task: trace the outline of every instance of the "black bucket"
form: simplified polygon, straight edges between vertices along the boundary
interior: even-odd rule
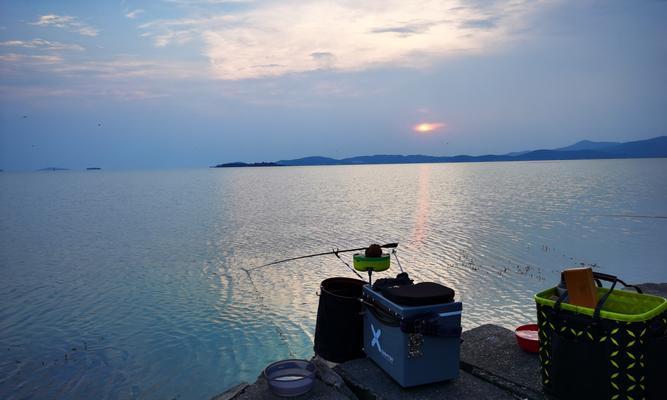
[[[314,343],[314,352],[326,360],[340,363],[354,359],[366,357],[362,349],[363,343],[363,328],[362,305],[360,301],[362,294],[362,288],[367,282],[350,278],[337,277],[324,280],[321,284]]]

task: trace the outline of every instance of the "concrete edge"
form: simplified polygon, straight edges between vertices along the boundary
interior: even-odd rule
[[[357,394],[352,390],[353,388],[347,384],[347,382],[336,369],[331,367],[325,360],[316,355],[310,360],[316,367],[316,372],[318,379],[325,383],[327,385],[334,388],[338,392],[350,400],[359,400]]]
[[[222,394],[216,395],[209,400],[232,400],[236,398],[244,392],[250,385],[249,383],[243,382],[239,384],[228,389],[224,392]]]
[[[338,367],[334,367],[333,370],[340,376],[347,386],[356,397],[360,400],[374,400],[381,399],[373,390],[350,374],[346,373],[344,369]]]
[[[522,385],[504,378],[471,364],[461,361],[460,362],[459,366],[461,370],[504,390],[521,399],[538,400],[548,399],[544,394]]]

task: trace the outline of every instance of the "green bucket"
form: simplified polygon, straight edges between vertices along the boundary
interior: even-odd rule
[[[390,268],[390,254],[386,253],[379,257],[367,257],[362,254],[353,254],[353,261],[354,269],[358,271],[368,271],[379,272],[384,271]]]

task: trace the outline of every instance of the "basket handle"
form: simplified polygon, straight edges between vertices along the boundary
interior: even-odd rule
[[[593,314],[594,319],[599,319],[601,310],[604,304],[614,289],[618,280],[615,280],[610,288],[599,300],[594,311],[594,316]],[[557,315],[558,315],[561,309],[561,305],[564,300],[568,297],[568,292],[566,289],[558,298],[554,305],[554,309]]]
[[[563,292],[558,298],[555,304],[554,303],[554,308],[557,314],[560,311],[562,302],[566,299],[568,298],[568,292],[569,291],[565,290]]]
[[[593,316],[595,319],[599,319],[602,308],[609,297],[619,282],[626,287],[634,288],[639,294],[643,293],[640,287],[633,285],[629,285],[614,275],[597,272],[593,272],[594,279],[599,287],[602,287],[601,280],[612,282],[610,289],[599,299],[596,305]],[[568,292],[566,289],[559,297],[554,306],[556,312],[560,311],[561,304],[568,296]]]
[[[619,280],[617,279],[613,281],[612,285],[608,291],[601,297],[597,304],[593,315],[594,319],[599,319],[600,317],[601,310],[604,304],[614,289],[616,285]]]
[[[614,275],[597,272],[593,272],[593,277],[599,287],[603,287],[600,281],[605,281],[614,283],[615,282],[619,282],[625,286],[623,287],[629,287],[635,289],[638,293],[642,294],[644,292],[637,286],[628,284]]]

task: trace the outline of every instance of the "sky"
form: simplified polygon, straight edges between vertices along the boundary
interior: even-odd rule
[[[606,141],[631,141],[667,134],[667,1],[649,0],[471,0],[412,1],[400,0],[309,1],[299,0],[7,1],[0,0],[0,170],[32,170],[45,167],[125,169],[203,167],[219,163],[271,161],[317,155],[339,158],[374,154],[480,155],[565,146],[583,139]]]

